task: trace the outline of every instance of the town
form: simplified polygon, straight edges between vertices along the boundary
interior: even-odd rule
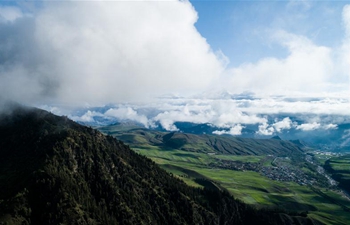
[[[301,185],[318,185],[316,186],[331,188],[337,185],[337,182],[330,178],[330,176],[326,174],[325,170],[314,160],[312,155],[307,154],[299,156],[301,155],[295,156],[279,157],[271,155],[266,156],[258,162],[247,162],[217,159],[217,161],[208,165],[213,168],[218,168],[234,170],[241,171],[254,171],[259,173],[273,180],[285,182],[293,182],[297,183]]]

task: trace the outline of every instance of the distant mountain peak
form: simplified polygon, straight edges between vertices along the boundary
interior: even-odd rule
[[[276,136],[274,136],[270,139],[282,140],[277,134]]]

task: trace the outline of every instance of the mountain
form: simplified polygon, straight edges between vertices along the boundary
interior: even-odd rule
[[[320,129],[306,130],[298,129],[294,127],[290,129],[282,130],[278,133],[276,133],[269,135],[263,135],[259,134],[259,128],[258,124],[242,124],[243,128],[241,134],[235,137],[250,138],[256,138],[261,139],[272,138],[278,136],[284,140],[299,140],[308,146],[313,148],[322,150],[326,151],[343,152],[350,152],[350,146],[349,135],[350,123],[341,123],[343,124],[338,124],[336,128],[330,129]],[[215,131],[219,130],[220,131],[224,130],[228,133],[229,129],[224,129],[214,126],[210,124],[199,124],[187,122],[175,122],[174,124],[180,131],[184,133],[199,134],[211,134]],[[267,116],[269,124],[273,124],[275,119],[280,120],[288,116],[294,121],[298,122],[296,123],[303,124],[308,122],[300,120],[296,117],[295,118],[290,115],[276,115],[272,116]]]
[[[59,117],[39,109],[14,106],[12,112],[0,114],[0,224],[256,224],[257,220],[261,224],[320,224],[316,221],[307,218],[305,214],[293,216],[281,211],[258,210],[235,199],[226,192],[209,190],[190,187],[158,167],[154,162],[136,153],[123,143],[110,136],[106,136],[94,129],[80,125],[64,117]]]
[[[296,154],[303,153],[302,149],[291,141],[285,141],[278,138],[264,139],[242,138],[229,135],[217,135],[195,134],[176,132],[169,132],[150,130],[142,128],[138,128],[133,126],[128,129],[122,124],[109,125],[111,126],[99,127],[98,129],[103,132],[114,136],[128,144],[134,147],[138,147],[142,146],[151,148],[155,146],[164,149],[176,149],[195,152],[224,154],[243,155],[266,155],[268,154],[282,156],[290,155],[291,153]]]
[[[266,120],[266,128],[261,127],[262,123],[239,123],[242,128],[240,134],[235,135],[236,137],[249,138],[268,139],[278,135],[282,140],[299,140],[305,143],[309,147],[325,151],[329,151],[343,153],[350,152],[350,135],[349,137],[350,123],[349,116],[343,115],[315,114],[311,113],[286,113],[264,114],[255,115]],[[167,131],[167,126],[163,127],[161,119],[167,112],[157,108],[149,107],[126,106],[118,105],[110,105],[102,107],[86,108],[71,112],[70,118],[84,125],[95,126],[106,126],[118,123],[132,122],[136,125],[143,127],[150,125],[150,129],[160,131]],[[191,122],[190,116],[188,119],[184,113],[182,120],[172,116],[183,113],[179,111],[173,115],[169,113],[169,121],[173,121],[171,128],[176,128],[179,132],[195,134],[229,134],[232,127],[226,127],[218,126],[213,118],[205,122],[201,123]],[[244,93],[241,95],[233,95],[226,92],[218,93],[218,99],[235,99],[235,101],[240,101],[240,99],[246,99],[239,104],[247,104],[248,109],[251,100],[256,99],[252,93]],[[137,117],[129,115],[119,116],[113,116],[109,113],[114,110],[124,110],[126,109],[133,110]],[[274,127],[284,121],[290,125],[279,129]],[[295,98],[287,98],[288,102],[298,101],[301,99]],[[209,94],[206,99],[216,99],[215,95]],[[302,101],[309,101],[318,100],[310,98]],[[143,124],[138,120],[143,117]],[[204,112],[197,112],[199,116]],[[196,116],[195,109],[192,114]],[[269,128],[269,132],[263,130]],[[202,97],[196,96],[200,99]]]
[[[277,135],[275,137],[274,135],[271,139],[279,140],[283,140]]]

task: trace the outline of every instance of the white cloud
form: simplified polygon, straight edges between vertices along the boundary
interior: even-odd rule
[[[291,129],[305,130],[309,129],[337,129],[337,124],[350,123],[349,102],[345,97],[331,99],[327,98],[289,98],[281,97],[262,99],[250,96],[246,99],[239,98],[237,99],[228,98],[224,100],[200,98],[183,98],[167,99],[163,98],[150,103],[138,104],[122,104],[113,106],[109,109],[99,110],[99,114],[93,110],[87,111],[87,113],[77,118],[74,113],[67,113],[67,111],[58,110],[58,107],[41,107],[50,110],[52,109],[60,114],[65,115],[70,114],[72,119],[79,121],[87,121],[96,116],[105,117],[108,121],[117,120],[133,120],[142,124],[146,127],[155,127],[158,123],[165,129],[171,131],[176,131],[179,129],[173,124],[177,122],[188,122],[200,124],[208,124],[220,128],[216,133],[223,133],[222,130],[228,131],[232,128],[239,128],[238,124],[243,124],[239,126],[254,125],[260,126],[258,134],[263,135],[271,135],[275,133],[281,133]],[[231,133],[238,133],[238,130],[232,129]]]
[[[150,125],[148,119],[145,115],[139,115],[135,110],[130,107],[125,107],[127,108],[112,108],[108,110],[104,113],[105,116],[117,118],[120,120],[132,120],[138,122],[142,124],[146,127],[148,128]]]
[[[326,124],[328,125],[324,125],[323,128],[323,129],[328,130],[332,129],[336,129],[339,127],[335,124]]]
[[[95,122],[95,121],[94,117],[97,116],[103,117],[105,116],[101,113],[100,113],[93,111],[88,110],[88,111],[81,116],[72,116],[71,119],[76,121],[83,122]]]
[[[348,108],[350,107],[349,94],[348,92],[344,92],[343,94],[338,96],[336,95],[326,94],[324,97],[322,94],[306,98],[307,97],[293,98],[284,96],[274,97],[258,98],[254,100],[235,100],[227,101],[227,104],[235,104],[246,105],[246,107],[239,107],[241,110],[250,114],[268,114],[291,113],[313,114],[316,115],[324,114],[337,115],[344,115],[349,116],[350,114]]]
[[[292,128],[292,124],[293,126],[291,119],[288,117],[287,117],[282,120],[283,121],[278,121],[276,122],[272,125],[276,131],[276,132],[280,132],[285,129],[288,129]]]
[[[257,133],[261,135],[273,135],[275,131],[273,127],[270,126],[266,123],[261,124],[259,125],[259,129]]]
[[[283,94],[291,94],[297,92],[310,93],[324,91],[333,88],[334,84],[329,81],[337,77],[330,77],[333,71],[334,63],[332,57],[332,49],[324,46],[317,46],[305,37],[296,35],[282,31],[277,31],[274,36],[277,41],[288,49],[289,54],[285,59],[269,58],[264,58],[255,63],[248,63],[227,71],[227,77],[231,80],[228,84],[231,91],[242,92],[247,90],[266,95]]]
[[[337,129],[338,127],[338,125],[334,124],[323,124],[323,125],[319,123],[315,122],[311,123],[307,123],[299,125],[296,126],[296,129],[299,130],[307,131],[319,129],[326,130],[330,130]]]
[[[174,125],[174,122],[176,122],[176,120],[170,116],[168,118],[169,112],[163,112],[165,113],[158,114],[155,119],[152,120],[157,121],[158,121],[165,130],[170,131],[176,131],[180,130]],[[180,119],[179,121],[181,121]]]
[[[43,1],[41,9],[36,9],[31,19],[24,21],[15,20],[18,16],[13,9],[5,18],[12,21],[10,30],[4,30],[0,36],[0,42],[7,47],[0,47],[0,55],[14,56],[0,61],[0,94],[16,100],[54,101],[66,104],[81,105],[88,104],[92,105],[133,101],[141,101],[165,93],[179,92],[184,93],[195,92],[207,87],[217,78],[224,68],[225,60],[221,53],[216,54],[211,50],[210,46],[195,28],[194,24],[198,18],[197,14],[190,2],[173,0],[164,2],[154,1],[54,1]],[[0,24],[0,30],[5,29],[4,25]],[[21,86],[23,91],[17,91]],[[14,40],[11,44],[8,40]]]
[[[275,133],[280,133],[284,130],[288,130],[297,127],[296,122],[292,123],[294,122],[288,117],[286,117],[278,122],[277,118],[275,119],[275,123],[274,123],[270,125],[266,122],[263,123],[259,125],[259,129],[257,132],[257,134],[262,135],[272,135]]]
[[[336,119],[345,120],[349,115],[349,86],[347,82],[350,75],[350,5],[344,6],[342,16],[345,33],[343,43],[336,48],[318,45],[306,37],[281,30],[273,32],[273,40],[288,50],[288,55],[284,58],[263,58],[254,63],[247,63],[225,71],[224,76],[220,76],[229,60],[219,51],[214,53],[206,41],[195,28],[198,15],[189,1],[173,1],[164,2],[154,1],[72,1],[45,2],[28,17],[21,19],[25,15],[16,7],[0,7],[0,96],[30,102],[70,104],[76,106],[88,105],[92,106],[115,102],[117,106],[102,114],[91,110],[79,117],[71,117],[81,121],[90,122],[97,116],[108,118],[129,119],[137,121],[147,126],[152,126],[158,122],[167,130],[178,130],[174,123],[178,121],[198,123],[208,123],[227,130],[233,134],[241,133],[240,124],[259,124],[259,134],[268,135],[288,129],[335,129]],[[218,95],[209,91],[205,97],[198,95],[192,98],[161,99],[141,104],[146,98],[173,92],[183,94],[200,91],[218,85],[221,91]],[[263,115],[276,115],[281,114],[313,114],[301,124],[296,124],[288,117],[270,123]],[[313,119],[324,114],[330,115],[329,121],[322,121]],[[235,99],[231,93],[244,93]],[[133,103],[120,105],[117,103],[129,101]],[[56,107],[55,112],[67,112]]]
[[[0,6],[0,23],[3,22],[12,22],[19,18],[23,17],[24,16],[22,12],[19,8],[10,6]]]
[[[219,100],[211,101],[213,100],[195,99],[182,99],[184,105],[178,104],[178,101],[171,106],[169,106],[169,103],[173,103],[171,99],[166,100],[168,105],[164,106],[160,101],[157,106],[156,106],[158,110],[164,111],[159,113],[151,119],[154,122],[160,122],[164,128],[169,127],[172,129],[177,129],[171,125],[175,122],[179,121],[183,122],[202,123],[209,123],[221,128],[232,128],[238,126],[235,124],[253,124],[266,122],[266,119],[258,116],[254,114],[250,114],[242,112],[242,110],[237,107],[236,102],[232,101],[223,100]]]
[[[296,126],[297,131],[298,130],[309,131],[313,130],[318,129],[322,126],[321,125],[320,123],[313,122],[315,123],[306,123]]]
[[[274,30],[271,35],[273,43],[277,43],[288,50],[287,56],[283,58],[269,57],[262,58],[254,63],[248,62],[237,67],[226,70],[221,85],[233,92],[238,93],[245,91],[252,91],[263,96],[280,95],[295,95],[301,93],[310,95],[316,93],[337,93],[345,91],[349,92],[350,64],[350,5],[345,5],[342,14],[342,20],[345,33],[343,41],[340,45],[331,47],[319,45],[315,43],[305,36],[294,34],[284,30]],[[292,6],[309,5],[309,1],[291,1],[289,5]]]
[[[224,134],[237,135],[241,135],[242,133],[242,129],[245,127],[240,124],[238,124],[234,126],[229,129],[228,131],[224,130],[219,130],[213,131],[213,134],[221,135]]]

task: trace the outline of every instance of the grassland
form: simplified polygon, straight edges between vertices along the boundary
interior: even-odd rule
[[[325,162],[325,166],[326,170],[330,172],[332,174],[332,178],[339,182],[339,186],[349,193],[350,193],[350,155],[343,155],[345,156],[335,157],[331,158]]]
[[[152,159],[164,169],[183,180],[191,186],[224,189],[228,190],[233,196],[247,203],[257,207],[282,208],[287,211],[302,212],[307,212],[309,217],[316,219],[325,224],[336,225],[347,224],[350,220],[350,202],[337,191],[326,188],[303,185],[291,182],[272,180],[258,172],[247,169],[236,170],[218,166],[229,162],[258,165],[264,167],[274,167],[276,156],[280,156],[284,164],[298,163],[299,168],[306,173],[311,174],[315,172],[304,159],[301,152],[290,143],[277,140],[243,140],[235,138],[231,139],[223,137],[200,136],[185,134],[172,134],[155,131],[150,132],[144,129],[135,129],[127,131],[127,129],[119,130],[114,127],[109,127],[101,130],[118,138],[130,145],[135,151]],[[284,152],[290,154],[296,151],[299,158],[291,160],[285,158]],[[346,165],[347,161],[338,161],[334,168],[344,169],[342,163]]]
[[[326,197],[317,193],[309,187],[300,185],[293,182],[283,182],[272,180],[254,171],[237,171],[225,169],[211,168],[207,165],[219,159],[248,162],[258,162],[264,158],[264,156],[247,156],[225,155],[211,155],[203,153],[196,153],[179,150],[162,150],[155,147],[146,149],[145,148],[139,149],[135,148],[136,151],[152,159],[164,169],[184,180],[187,184],[198,187],[203,186],[198,183],[198,179],[206,179],[212,181],[213,185],[219,188],[224,188],[230,192],[235,197],[242,200],[247,203],[261,207],[282,208],[288,211],[307,212],[309,216],[326,224],[338,225],[339,224],[347,224],[350,219],[350,212],[345,211],[338,203],[341,203],[350,209],[350,202],[341,196],[338,192],[324,188],[318,188],[323,194],[330,197],[333,201]],[[271,161],[265,161],[266,165],[271,165]]]

